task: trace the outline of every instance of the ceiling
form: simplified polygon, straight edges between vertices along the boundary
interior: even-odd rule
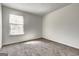
[[[23,11],[28,12],[35,14],[40,15],[42,16],[47,14],[52,11],[54,11],[58,9],[62,8],[70,4],[68,3],[3,3],[3,5],[8,7],[12,8]]]

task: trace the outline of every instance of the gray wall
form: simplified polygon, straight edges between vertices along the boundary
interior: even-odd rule
[[[0,49],[2,46],[2,8],[0,3]]]
[[[10,43],[14,43],[24,41],[30,40],[34,39],[39,38],[42,36],[42,18],[43,17],[39,16],[29,13],[24,12],[17,10],[13,9],[3,6],[2,9],[3,15],[2,19],[3,18],[2,22],[3,20],[3,25],[2,23],[3,27],[3,45],[10,44]],[[24,17],[24,32],[25,34],[24,35],[20,35],[14,36],[9,35],[9,14],[23,15]]]
[[[44,17],[43,22],[44,22],[43,27],[43,37],[48,38],[50,40],[65,44],[76,48],[79,48],[79,4],[72,4],[70,5],[69,5],[63,8],[50,13]]]

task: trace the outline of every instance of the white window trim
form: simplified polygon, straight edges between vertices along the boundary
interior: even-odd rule
[[[10,27],[9,25],[10,28],[9,35],[20,35],[24,34],[24,21],[23,16],[16,15],[12,14],[9,14],[9,23]],[[14,31],[13,29],[14,27]],[[14,18],[15,18],[15,19],[14,20]],[[13,25],[13,26],[12,27],[12,25]],[[22,29],[19,29],[20,28]]]

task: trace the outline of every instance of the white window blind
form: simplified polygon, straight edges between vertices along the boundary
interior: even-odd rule
[[[9,34],[12,35],[19,35],[24,34],[24,21],[23,16],[16,15],[12,14],[9,14],[9,19],[10,29]]]

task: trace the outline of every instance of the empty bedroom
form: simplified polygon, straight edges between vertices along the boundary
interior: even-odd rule
[[[0,56],[79,56],[79,3],[0,3]]]

